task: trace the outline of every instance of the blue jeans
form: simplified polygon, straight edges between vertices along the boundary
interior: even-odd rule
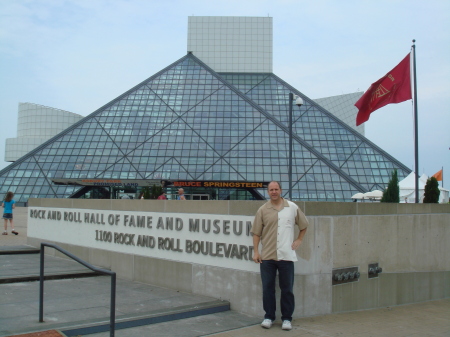
[[[294,274],[294,263],[291,261],[262,260],[260,267],[263,291],[263,306],[265,313],[264,319],[275,320],[276,306],[276,300],[275,289],[277,269],[279,276],[279,284],[281,292],[280,305],[281,305],[282,321],[287,320],[291,321],[295,306],[295,301],[293,292]]]

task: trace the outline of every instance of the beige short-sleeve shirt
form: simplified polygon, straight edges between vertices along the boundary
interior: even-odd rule
[[[294,225],[298,226],[300,230],[306,229],[309,224],[304,214],[297,205],[292,202],[283,199],[283,209],[277,210],[270,201],[259,208],[255,217],[251,231],[252,234],[260,236],[262,245],[262,252],[261,254],[262,260],[276,260],[297,261],[296,253],[291,246],[294,239]]]

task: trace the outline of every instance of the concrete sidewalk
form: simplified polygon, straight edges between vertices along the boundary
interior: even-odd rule
[[[226,330],[226,325],[232,319],[243,317],[231,312],[210,315],[163,323],[120,330],[116,330],[116,336],[125,337],[141,337],[146,336],[159,337],[174,336],[178,337],[189,336],[242,337],[268,336],[315,337],[384,337],[388,336],[405,337],[445,337],[450,336],[450,300],[439,300],[424,303],[372,310],[335,314],[293,320],[293,331],[282,331],[279,322],[274,324],[271,329],[262,329],[259,324],[214,334],[204,333],[211,328],[218,328]],[[54,330],[38,334],[23,335],[26,337],[52,337],[67,336],[62,333],[58,335]],[[92,337],[109,337],[109,332],[105,332],[88,335]]]
[[[163,336],[190,336],[187,331],[191,332],[198,328],[199,336],[232,337],[279,336],[289,337],[393,337],[445,337],[450,336],[450,300],[439,300],[424,303],[372,310],[336,314],[298,319],[293,321],[293,331],[281,331],[281,322],[276,322],[271,329],[262,329],[259,324],[215,334],[201,334],[201,326],[213,324],[217,318],[216,324],[222,324],[220,316],[214,316],[182,320],[184,321],[162,323],[157,325],[128,329],[118,331],[116,335],[122,337]],[[109,337],[109,333],[93,334],[89,337]]]
[[[95,276],[85,277],[92,271],[74,261],[47,255],[45,257],[45,277],[49,279],[44,282],[44,322],[39,323],[39,282],[29,280],[37,280],[39,274],[40,254],[28,254],[33,247],[27,246],[26,209],[15,209],[15,228],[19,235],[11,235],[8,227],[8,235],[0,235],[0,336],[17,336],[23,334],[28,337],[68,336],[83,335],[88,332],[93,336],[92,331],[109,329],[110,308],[110,276]],[[132,281],[117,279],[116,292],[116,336],[124,336],[128,331],[137,336],[146,336],[149,325],[158,335],[171,336],[185,336],[194,337],[257,324],[260,319],[229,310],[229,303],[209,297],[191,294]],[[110,332],[104,332],[108,337]]]
[[[14,217],[13,222],[14,220],[15,229],[19,234],[14,236],[11,232],[11,228],[9,222],[7,228],[8,235],[0,235],[0,247],[11,246],[19,246],[27,244],[27,208],[23,207],[16,207],[14,210]],[[4,223],[3,219],[0,219],[1,232],[3,233],[4,229]]]
[[[240,337],[260,336],[325,337],[333,336],[346,337],[361,337],[394,336],[405,337],[450,336],[450,299],[446,299],[401,306],[304,318],[293,321],[293,330],[288,332],[281,330],[281,324],[278,320],[269,330],[259,327],[262,318],[243,315],[234,311],[229,311],[153,324],[116,330],[116,337],[168,336],[186,337],[197,336]],[[11,336],[5,331],[14,331],[14,335],[27,332],[55,329],[59,331],[67,330],[74,323],[91,320],[98,317],[107,319],[109,304],[109,283],[106,277],[78,278],[72,287],[69,280],[46,281],[45,286],[46,295],[44,314],[45,323],[38,323],[38,282],[31,282],[0,284],[0,331],[0,336]],[[139,313],[161,312],[177,306],[204,304],[214,299],[174,291],[128,281],[118,280],[118,300],[117,315],[129,316]],[[0,249],[11,249],[11,246],[26,245],[26,209],[16,209],[15,215],[17,235],[0,236]],[[21,257],[12,257],[4,258],[5,264],[15,267],[3,269],[1,276],[13,273],[25,274],[36,272],[36,256],[26,255]],[[52,259],[48,266],[48,271],[66,269],[76,273],[78,267],[74,267],[71,261],[60,259]],[[57,336],[54,331],[26,336],[43,337]],[[108,337],[110,332],[101,332],[88,335],[94,337]],[[80,289],[91,289],[93,293],[80,296]]]
[[[274,324],[271,329],[267,330],[257,326],[248,327],[227,332],[209,335],[219,337],[238,337],[265,336],[320,337],[338,336],[347,337],[383,337],[387,336],[406,337],[425,337],[430,336],[443,337],[450,336],[450,299],[446,299],[415,304],[377,309],[335,314],[298,319],[293,321],[293,330],[287,333],[281,330],[281,321]]]
[[[109,326],[110,312],[110,276],[78,277],[76,273],[85,273],[84,267],[80,267],[77,263],[64,259],[46,256],[45,267],[45,275],[56,273],[72,274],[72,278],[48,280],[44,282],[44,322],[38,322],[39,314],[39,282],[13,282],[0,284],[0,336],[6,336],[55,329],[63,332],[70,336],[76,336],[93,331],[101,331]],[[229,311],[229,303],[204,296],[195,295],[145,284],[118,279],[116,290],[116,329],[143,324],[137,330],[143,329],[147,323],[163,322],[169,319],[180,319],[190,316],[194,322],[206,314],[220,315],[226,310],[226,315],[221,318],[223,326],[212,326],[202,329],[203,334],[225,331],[227,326],[238,328],[256,324],[259,319]],[[25,255],[0,255],[0,272],[3,276],[9,266],[18,266],[23,277],[36,272],[34,265],[39,266],[39,254]],[[174,335],[178,335],[177,331],[172,331]]]

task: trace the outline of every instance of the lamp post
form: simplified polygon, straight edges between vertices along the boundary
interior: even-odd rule
[[[295,98],[295,104],[300,107],[302,104],[303,106],[303,100],[299,96],[292,94],[294,93],[289,93],[289,162],[288,166],[289,186],[289,200],[292,201],[292,174],[293,140],[293,134],[292,130],[293,120],[293,102]]]

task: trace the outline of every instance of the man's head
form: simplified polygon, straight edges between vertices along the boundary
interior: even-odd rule
[[[183,195],[184,194],[184,190],[185,189],[182,188],[178,189],[178,193],[179,195]]]
[[[282,188],[281,190],[281,185],[280,183],[276,181],[273,181],[269,183],[268,188],[268,193],[271,200],[271,201],[278,202],[281,198]]]

